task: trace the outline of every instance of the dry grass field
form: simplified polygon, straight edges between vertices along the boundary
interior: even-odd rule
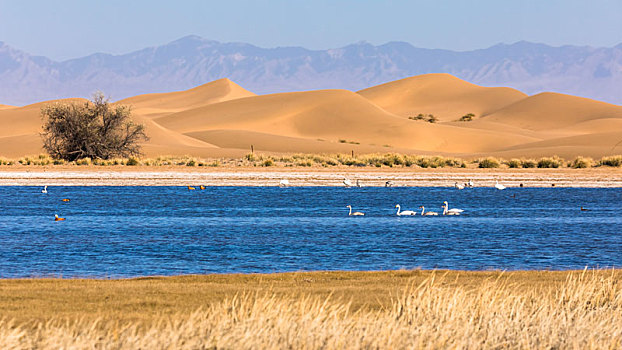
[[[0,280],[0,348],[5,349],[281,349],[398,349],[402,348],[513,349],[622,349],[622,272],[617,270],[563,272],[534,271],[520,272],[401,271],[375,272],[321,272],[256,275],[220,275],[140,278],[125,280],[78,280],[44,279]]]

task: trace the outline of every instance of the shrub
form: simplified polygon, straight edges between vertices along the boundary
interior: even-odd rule
[[[522,167],[525,168],[535,168],[537,167],[537,163],[535,160],[531,159],[522,159],[521,162]]]
[[[412,116],[407,119],[409,119],[417,121],[419,120],[424,121],[431,123],[435,123],[439,120],[432,114],[419,114],[416,116]]]
[[[517,159],[512,159],[506,162],[509,168],[521,168],[522,166],[521,160]]]
[[[537,166],[539,168],[558,168],[562,166],[563,164],[563,160],[555,156],[556,157],[546,157],[542,158],[538,161]]]
[[[42,137],[45,150],[54,158],[72,161],[84,158],[94,158],[109,159],[116,156],[126,157],[140,154],[139,142],[148,139],[144,131],[144,126],[132,122],[130,118],[131,112],[128,106],[117,105],[112,106],[102,93],[98,92],[94,95],[92,100],[84,104],[70,103],[56,103],[44,107],[41,112],[42,116],[45,120]]]
[[[274,161],[270,158],[267,159],[263,161],[262,166],[266,167],[273,166],[274,166]]]
[[[469,113],[461,117],[458,121],[465,122],[472,121],[475,116],[473,113]]]
[[[88,158],[84,158],[76,160],[75,163],[77,165],[91,165],[92,163],[91,159],[87,157]]]
[[[499,168],[500,164],[500,163],[496,158],[490,157],[486,157],[488,158],[480,159],[478,162],[478,167],[481,168]]]
[[[139,162],[137,158],[131,157],[130,158],[129,157],[125,163],[126,166],[135,166],[139,165]]]
[[[568,165],[572,168],[586,168],[591,167],[594,163],[592,158],[588,158],[580,157],[580,156],[576,158]]]
[[[605,166],[618,167],[622,166],[622,155],[618,155],[614,156],[609,156],[601,158],[599,162],[598,161],[598,166]]]

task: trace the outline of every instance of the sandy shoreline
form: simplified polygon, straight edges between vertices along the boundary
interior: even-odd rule
[[[0,186],[186,186],[190,185],[221,186],[278,186],[281,179],[287,179],[291,186],[343,186],[344,177],[355,183],[357,179],[362,186],[384,186],[387,181],[391,181],[394,186],[411,186],[452,187],[455,182],[464,183],[471,179],[477,187],[493,186],[496,180],[509,187],[553,187],[622,187],[622,170],[614,168],[568,169],[463,169],[446,168],[438,169],[404,168],[314,168],[310,169],[290,168],[208,168],[202,169],[173,167],[169,168],[155,167],[140,167],[136,168],[118,167],[68,167],[64,168],[48,167],[22,167],[9,169],[0,169]]]

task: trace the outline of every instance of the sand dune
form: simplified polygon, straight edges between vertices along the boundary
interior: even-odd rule
[[[115,102],[132,106],[134,121],[145,125],[150,140],[143,145],[143,153],[151,158],[160,155],[187,155],[201,157],[238,157],[249,152],[251,144],[256,151],[279,153],[382,153],[389,152],[454,155],[468,158],[489,155],[508,157],[534,157],[556,155],[568,157],[583,155],[595,157],[621,153],[622,127],[622,107],[583,98],[546,92],[531,97],[511,88],[491,88],[474,85],[447,74],[426,74],[368,88],[357,93],[345,90],[325,90],[276,94],[257,96],[227,79],[222,79],[184,91],[142,95]],[[66,99],[57,101],[48,101],[22,107],[0,106],[0,123],[6,127],[0,128],[0,156],[15,157],[41,153],[41,108],[50,103],[61,102],[84,103],[85,99]],[[420,113],[433,114],[441,120],[437,123],[414,121],[406,118]],[[472,122],[457,122],[458,117],[473,112],[477,117]]]
[[[602,119],[622,119],[622,106],[614,105],[585,98],[555,93],[542,93],[526,98],[484,117],[487,120],[531,130],[553,130],[570,127],[575,124]]]
[[[255,94],[244,89],[228,79],[220,79],[188,90],[168,93],[159,93],[140,95],[116,102],[120,104],[131,105],[135,113],[145,116],[156,117],[171,113],[182,111],[186,109],[195,108],[206,105],[235,99],[244,97],[255,96]]]
[[[340,140],[350,143],[356,143],[367,146],[388,146],[417,151],[460,152],[474,152],[483,151],[491,147],[508,146],[534,140],[525,137],[481,130],[475,130],[412,121],[392,114],[378,107],[356,93],[344,90],[324,90],[318,91],[268,95],[240,99],[193,109],[156,119],[155,121],[169,129],[188,134],[199,131],[216,130],[244,130],[288,137],[295,137],[315,140],[319,138],[335,144],[334,151],[340,150],[342,146],[337,146]]]
[[[425,114],[432,114],[442,121],[454,121],[468,113],[473,113],[478,117],[492,112],[525,98],[527,95],[517,90],[503,87],[495,87],[491,88],[478,86],[459,79],[449,74],[425,74],[383,84],[359,91],[358,93],[372,102],[390,112],[404,117],[415,116],[420,113]]]

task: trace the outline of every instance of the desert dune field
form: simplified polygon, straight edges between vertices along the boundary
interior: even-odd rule
[[[143,144],[144,155],[151,158],[159,155],[208,157],[240,157],[250,152],[251,144],[255,151],[270,153],[311,153],[315,154],[356,153],[391,153],[455,156],[467,159],[485,156],[512,157],[538,157],[555,155],[569,159],[578,156],[600,157],[622,153],[622,106],[556,93],[542,93],[530,96],[509,87],[480,87],[447,74],[427,74],[395,81],[354,92],[346,90],[325,90],[256,95],[228,79],[221,79],[184,91],[141,95],[114,102],[131,106],[133,120],[144,125],[150,140]],[[85,103],[84,99],[76,98],[42,102],[21,107],[0,105],[0,122],[6,127],[0,128],[0,156],[13,158],[43,153],[40,135],[42,128],[41,107],[51,103]],[[472,121],[458,121],[467,114],[472,114]],[[417,120],[417,115],[423,115],[425,120]],[[436,122],[428,122],[430,114]]]

